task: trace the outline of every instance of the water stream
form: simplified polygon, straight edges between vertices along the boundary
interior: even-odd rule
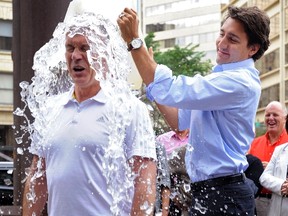
[[[87,53],[91,67],[96,71],[95,79],[99,80],[102,88],[111,99],[110,104],[111,109],[109,113],[109,143],[101,156],[103,172],[108,185],[108,191],[114,199],[111,208],[113,215],[120,215],[120,210],[119,206],[122,200],[130,200],[128,191],[133,187],[133,180],[134,176],[130,174],[123,148],[119,143],[123,143],[125,136],[125,128],[130,122],[132,117],[131,110],[133,104],[129,102],[134,95],[127,81],[127,77],[131,70],[131,66],[128,60],[128,55],[125,44],[121,37],[119,32],[115,25],[101,15],[97,15],[88,12],[58,24],[51,39],[35,53],[33,67],[34,75],[30,82],[24,81],[20,83],[21,91],[20,95],[22,100],[25,105],[23,109],[17,108],[14,112],[15,115],[24,117],[25,120],[21,126],[16,138],[18,146],[17,151],[19,155],[28,149],[23,148],[23,137],[27,134],[32,144],[29,148],[30,153],[36,153],[42,148],[47,147],[46,143],[53,138],[54,133],[58,128],[54,124],[62,110],[62,105],[57,98],[69,91],[73,83],[68,74],[65,57],[65,38],[68,31],[70,31],[68,36],[72,37],[76,34],[85,34],[91,49]],[[24,196],[35,202],[35,194],[32,187],[30,192]],[[28,108],[35,121],[29,120],[25,113]],[[39,178],[44,174],[39,170],[32,179]],[[145,135],[147,125],[141,125],[144,126],[135,130],[142,130]],[[148,211],[152,211],[144,202],[142,207]],[[124,166],[126,174],[121,173]],[[87,151],[86,147],[82,147],[83,152]],[[143,142],[151,142],[151,140],[143,140]],[[49,130],[52,126],[54,130]],[[99,151],[95,147],[95,152]],[[41,163],[37,166],[41,167]]]

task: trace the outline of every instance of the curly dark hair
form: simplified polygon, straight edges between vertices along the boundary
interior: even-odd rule
[[[248,37],[248,46],[254,45],[259,43],[260,47],[257,53],[255,53],[252,57],[254,61],[258,60],[264,53],[268,48],[270,44],[269,36],[270,30],[270,19],[264,11],[260,10],[257,6],[249,7],[241,7],[229,6],[228,9],[228,13],[227,15],[224,19],[222,23],[230,17],[231,18],[237,20],[241,22]]]

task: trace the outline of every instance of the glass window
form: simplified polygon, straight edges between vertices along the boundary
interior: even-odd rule
[[[12,49],[12,37],[4,37],[0,36],[0,50],[11,51]]]
[[[2,20],[0,20],[0,36],[8,37],[12,37],[12,21]]]
[[[285,16],[284,14],[285,18],[285,29],[288,29],[288,4],[287,7],[285,10]],[[288,1],[288,0],[287,0],[287,1]]]
[[[262,56],[262,58],[257,61],[256,62],[256,68],[260,71],[260,75],[262,75],[272,70],[278,69],[280,66],[279,53],[279,49],[276,49],[276,50],[266,55]]]
[[[217,33],[205,33],[198,35],[192,35],[183,37],[179,37],[170,39],[166,39],[164,43],[165,43],[164,47],[162,46],[158,47],[161,49],[162,48],[168,48],[173,47],[176,45],[181,46],[185,46],[189,44],[197,45],[199,44],[212,42],[214,43],[218,35],[218,31]],[[161,43],[159,40],[158,42],[161,44]],[[214,47],[213,48],[214,50]]]
[[[285,64],[288,64],[288,44],[286,44],[285,47]]]
[[[259,105],[259,108],[265,108],[268,104],[269,102],[274,101],[279,101],[279,84],[275,84],[277,85],[274,85],[268,88],[264,89],[262,89]]]
[[[12,158],[13,160],[13,142],[15,142],[11,139],[13,139],[13,129],[9,126],[0,125],[0,152],[2,153],[0,156],[0,161],[11,161]]]
[[[203,43],[205,43],[207,40],[207,34],[202,34],[199,36],[200,40],[200,44]]]
[[[198,44],[199,44],[200,39],[199,41],[199,35],[194,35],[193,34],[191,43],[195,45]]]
[[[0,125],[0,146],[4,146],[6,143],[5,130],[4,126]]]
[[[165,48],[175,47],[174,46],[176,45],[175,40],[176,42],[175,38],[171,38],[173,39],[169,39],[165,40]]]
[[[288,98],[288,80],[286,80],[285,83],[285,99],[287,102]]]
[[[228,0],[218,0],[208,1],[190,0],[179,0],[174,2],[158,5],[153,6],[145,8],[145,15],[147,16],[151,16],[163,14],[171,12],[177,12],[185,10],[189,10],[189,9],[202,7],[214,5],[219,5],[219,11],[220,9],[220,3],[228,3]]]
[[[180,37],[175,39],[177,45],[180,46],[184,46],[189,43],[185,42],[187,41],[185,37]]]
[[[250,5],[256,5],[261,9],[263,10],[268,6],[274,3],[274,2],[278,2],[280,0],[250,0]]]
[[[218,35],[218,31],[217,33],[213,32],[208,32],[206,33],[200,34],[199,36],[200,40],[199,43],[202,44],[202,43],[215,42],[216,39]]]
[[[13,104],[13,78],[12,74],[2,73],[0,73],[0,96],[1,94],[0,100],[0,104]]]
[[[280,17],[279,13],[270,18],[270,37],[275,37],[273,36],[279,35],[280,31]]]
[[[178,29],[187,28],[195,26],[197,26],[214,23],[219,23],[220,25],[220,15],[219,13],[216,13],[212,14],[205,15],[199,16],[197,16],[181,19],[174,20],[165,22],[166,23],[157,23],[146,25],[146,33],[162,31],[174,29]]]
[[[0,50],[12,50],[12,21],[2,20],[0,20]]]

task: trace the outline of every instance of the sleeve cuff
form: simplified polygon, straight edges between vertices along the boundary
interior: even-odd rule
[[[150,94],[152,87],[152,83],[147,86],[149,87],[146,87],[146,97],[147,97],[149,101],[153,102],[155,100],[151,93]]]

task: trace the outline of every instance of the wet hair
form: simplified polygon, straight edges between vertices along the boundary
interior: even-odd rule
[[[249,7],[241,7],[229,6],[228,9],[228,13],[224,19],[222,23],[229,18],[231,18],[241,22],[248,37],[248,46],[259,44],[260,46],[259,50],[252,57],[254,61],[258,60],[264,53],[268,48],[270,44],[269,38],[270,28],[270,19],[264,11],[260,10],[257,6]]]

